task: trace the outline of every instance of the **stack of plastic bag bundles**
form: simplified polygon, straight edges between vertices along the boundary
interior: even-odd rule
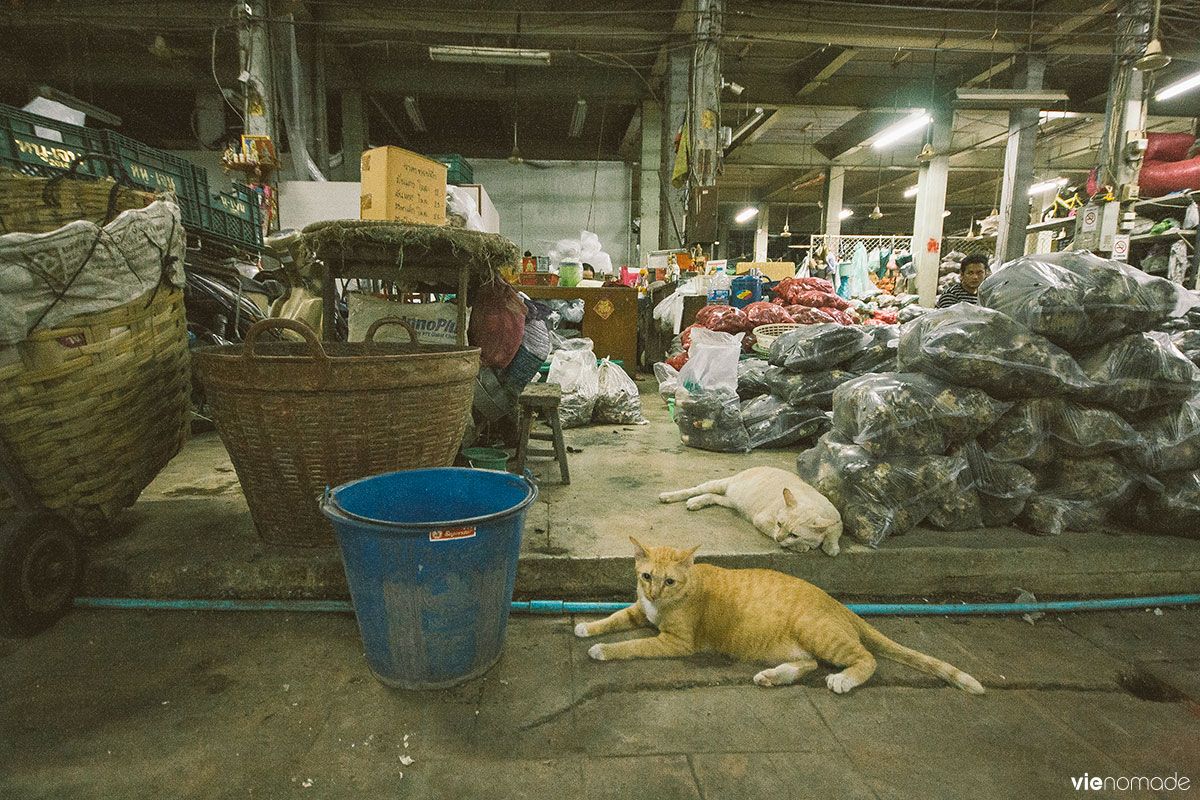
[[[904,327],[899,341],[899,373],[862,377],[835,390],[833,432],[798,460],[801,475],[835,499],[850,532],[872,545],[921,523],[953,531],[1015,523],[1033,533],[1056,534],[1066,530],[1092,530],[1114,520],[1133,522],[1138,528],[1188,534],[1200,521],[1200,371],[1159,326],[1190,311],[1197,300],[1177,285],[1083,251],[1025,257],[1011,262],[985,281],[979,293],[982,306],[961,305],[930,313]]]

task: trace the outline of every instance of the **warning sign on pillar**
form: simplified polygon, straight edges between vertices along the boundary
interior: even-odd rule
[[[1130,234],[1119,234],[1114,236],[1112,248],[1112,258],[1119,261],[1128,261],[1129,254],[1130,238]]]

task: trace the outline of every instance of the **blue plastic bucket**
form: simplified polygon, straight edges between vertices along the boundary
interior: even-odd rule
[[[350,482],[327,492],[321,507],[334,525],[369,667],[378,680],[388,686],[409,689],[436,689],[454,685],[484,674],[499,658],[504,642],[526,511],[538,495],[531,479],[501,472],[459,468],[434,468],[390,473]]]
[[[762,282],[760,278],[751,276],[742,276],[734,278],[731,282],[730,299],[730,305],[739,308],[743,308],[751,303],[760,301],[762,297]]]

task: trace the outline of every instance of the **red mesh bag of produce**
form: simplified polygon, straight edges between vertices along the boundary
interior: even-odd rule
[[[814,277],[802,277],[793,279],[798,287],[805,290],[814,290],[832,293],[835,291],[834,284],[830,281],[822,278]]]
[[[836,322],[834,318],[824,311],[820,309],[798,305],[787,306],[786,310],[793,318],[793,322],[804,324],[812,324],[831,323]]]
[[[792,316],[781,306],[761,301],[748,304],[743,310],[752,327],[769,324],[780,323],[794,323]]]
[[[472,295],[472,306],[468,334],[469,343],[481,348],[480,359],[482,366],[499,369],[509,365],[522,343],[527,310],[523,301],[511,285],[503,281],[482,284]]]
[[[757,342],[757,336],[752,332],[746,332],[742,341],[742,351],[748,353],[754,352],[754,348]]]
[[[1195,135],[1188,133],[1163,133],[1149,132],[1147,136],[1147,148],[1143,156],[1144,161],[1159,161],[1174,162],[1186,159],[1189,151],[1195,142]]]
[[[897,312],[886,310],[876,310],[873,315],[873,320],[866,320],[863,324],[899,324]]]
[[[843,325],[850,325],[857,324],[858,320],[850,315],[847,311],[829,307],[818,309],[833,318],[833,321]]]
[[[733,334],[748,331],[751,325],[742,310],[728,305],[708,305],[699,310],[696,316],[696,323],[708,329]]]
[[[852,307],[848,301],[835,294],[817,290],[804,290],[795,294],[794,300],[795,304],[808,306],[816,308],[833,308],[846,311]]]
[[[1200,189],[1200,156],[1192,159],[1181,161],[1144,161],[1138,176],[1138,181],[1142,195],[1150,197],[1160,196],[1187,189]]]
[[[673,368],[677,371],[682,369],[683,365],[687,363],[688,359],[688,353],[685,351],[669,358],[664,362]]]

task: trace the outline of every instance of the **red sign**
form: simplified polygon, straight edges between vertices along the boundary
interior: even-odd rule
[[[927,243],[927,251],[931,253],[938,253],[940,250],[940,241],[934,238],[930,238]]]
[[[429,542],[444,541],[458,539],[472,538],[476,536],[476,527],[474,527],[430,531],[429,536]]]

